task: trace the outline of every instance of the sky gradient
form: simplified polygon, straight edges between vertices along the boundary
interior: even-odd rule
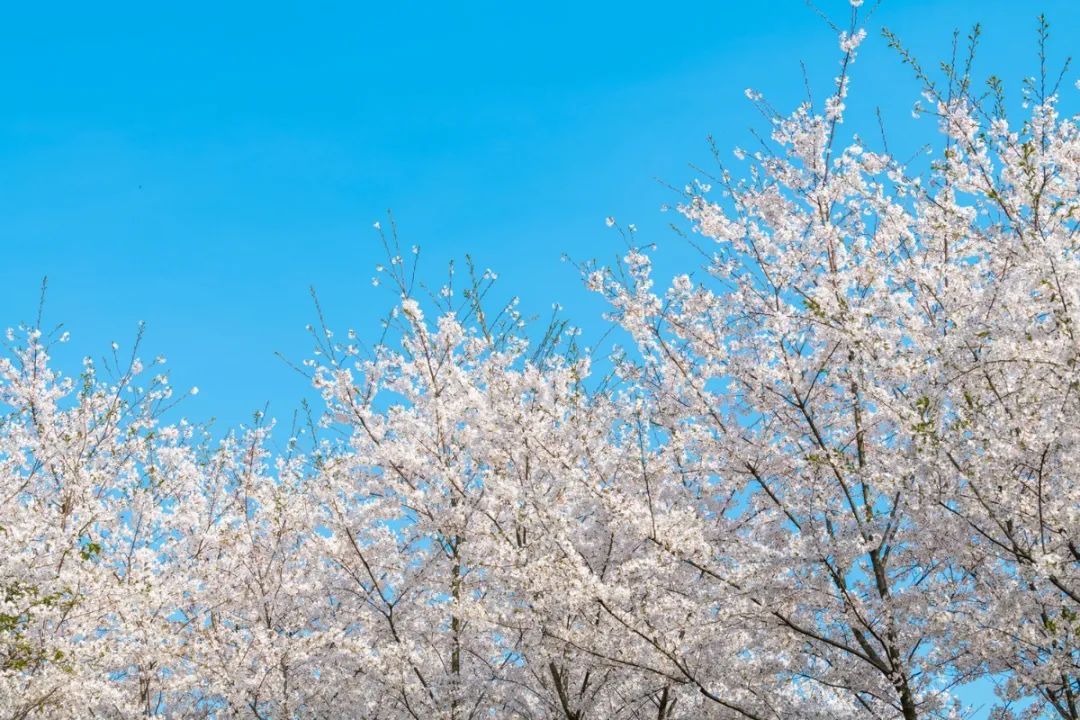
[[[660,274],[694,267],[694,254],[670,229],[660,206],[678,199],[662,182],[680,186],[699,175],[689,164],[711,167],[707,135],[724,150],[754,143],[749,129],[766,127],[742,93],[750,85],[787,112],[805,95],[798,62],[805,61],[818,102],[829,92],[839,56],[833,32],[802,0],[674,5],[637,2],[451,3],[195,2],[183,3],[24,3],[7,7],[0,34],[5,110],[0,116],[0,229],[0,325],[33,320],[41,276],[50,276],[46,324],[63,322],[73,337],[59,359],[73,369],[82,354],[103,354],[112,340],[128,346],[141,319],[148,323],[145,355],[166,354],[178,387],[199,386],[202,392],[182,406],[186,416],[236,424],[269,402],[272,415],[287,417],[308,388],[274,353],[302,361],[311,347],[303,327],[315,318],[307,288],[316,286],[332,326],[372,340],[392,295],[371,285],[374,265],[383,259],[371,224],[392,207],[405,243],[423,247],[422,277],[439,285],[448,259],[469,253],[499,273],[503,291],[520,295],[524,310],[546,314],[554,301],[589,332],[600,333],[599,308],[561,256],[610,258],[624,246],[603,218],[637,224],[641,241],[657,242]],[[854,68],[846,130],[877,138],[873,109],[882,106],[892,147],[914,151],[933,123],[909,117],[919,87],[880,38],[882,24],[893,28],[929,65],[948,52],[951,29],[982,21],[986,33],[976,70],[1003,75],[1015,100],[1022,75],[1035,71],[1035,16],[1043,9],[1052,20],[1052,61],[1075,46],[1080,3],[1043,0],[1039,8],[1018,2],[886,0],[867,25],[870,36]],[[821,0],[822,11],[844,19],[847,2]],[[1065,88],[1066,108],[1076,104],[1071,80]]]

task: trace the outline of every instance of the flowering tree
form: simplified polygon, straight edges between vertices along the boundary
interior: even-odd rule
[[[170,460],[182,443],[180,430],[161,431],[156,419],[172,394],[164,374],[141,380],[144,365],[134,355],[124,364],[115,351],[105,369],[116,377],[111,381],[101,380],[96,364],[87,358],[79,381],[59,376],[48,368],[50,345],[37,328],[24,330],[22,343],[10,332],[11,354],[0,361],[0,402],[6,408],[0,432],[3,483],[0,530],[4,561],[0,569],[0,669],[0,704],[11,717],[50,717],[73,711],[128,715],[154,708],[157,701],[155,675],[166,665],[173,645],[166,627],[181,585],[174,584],[159,562],[179,539],[191,478]]]
[[[485,717],[634,717],[650,702],[658,681],[579,652],[568,637],[581,624],[594,628],[599,622],[593,607],[577,602],[583,579],[597,571],[612,550],[610,537],[588,516],[594,505],[581,497],[593,479],[614,473],[624,453],[609,441],[618,405],[587,396],[582,385],[589,363],[550,352],[560,344],[560,325],[553,325],[539,349],[526,358],[529,344],[516,333],[520,318],[511,304],[489,322],[479,301],[494,278],[488,273],[473,286],[463,311],[452,311],[449,301],[433,328],[416,301],[406,300],[395,315],[402,333],[400,349],[383,348],[364,360],[355,341],[338,346],[324,327],[314,381],[327,401],[326,424],[345,431],[349,443],[343,451],[322,446],[318,482],[337,633],[345,638],[342,661],[356,678],[348,702],[376,716],[390,707],[392,716]],[[403,291],[406,281],[392,261],[391,275]]]
[[[189,423],[161,423],[173,394],[163,373],[147,378],[139,356],[86,365],[77,382],[49,369],[50,336],[28,328],[0,362],[0,717],[507,718],[582,720],[589,718],[962,718],[956,687],[981,677],[998,685],[997,718],[1080,718],[1080,486],[1075,421],[1080,416],[1079,311],[1080,138],[1075,120],[1059,116],[1056,83],[1043,72],[1026,87],[1028,118],[1012,125],[994,79],[986,97],[972,89],[970,53],[935,81],[889,36],[925,86],[925,104],[941,130],[941,155],[921,171],[859,141],[840,144],[850,70],[861,41],[859,2],[852,2],[835,90],[819,111],[809,102],[783,117],[749,94],[772,119],[772,144],[741,158],[749,167],[689,186],[680,210],[706,243],[707,267],[657,291],[647,251],[632,244],[620,267],[585,266],[588,285],[605,297],[631,345],[612,356],[610,377],[590,377],[594,364],[561,321],[531,345],[514,305],[485,314],[492,274],[473,279],[460,298],[450,283],[423,306],[394,233],[386,239],[387,277],[402,298],[378,347],[366,353],[353,333],[342,343],[320,324],[316,357],[301,368],[322,395],[326,410],[276,449],[263,418],[215,442]]]
[[[1077,640],[1078,507],[1071,422],[1077,408],[1077,151],[1076,122],[1060,118],[1044,77],[1026,88],[1032,115],[1017,129],[1010,125],[999,101],[989,109],[972,94],[967,68],[947,68],[946,87],[937,86],[900,47],[923,81],[944,140],[944,153],[924,177],[860,143],[836,148],[851,62],[860,39],[852,10],[852,28],[840,36],[843,70],[821,116],[807,103],[790,116],[773,118],[773,147],[754,154],[747,181],[721,174],[722,201],[712,201],[704,183],[688,189],[682,211],[715,246],[705,282],[681,275],[662,296],[653,292],[648,257],[635,249],[626,257],[627,281],[597,270],[590,282],[610,298],[618,321],[634,336],[642,361],[624,369],[649,401],[648,418],[661,438],[659,450],[708,479],[705,489],[662,469],[648,498],[648,525],[637,533],[699,573],[695,623],[717,623],[754,634],[719,651],[761,668],[746,686],[724,669],[714,681],[694,666],[715,667],[711,650],[678,643],[659,631],[645,602],[627,605],[628,630],[654,645],[672,668],[728,709],[745,717],[808,716],[807,698],[826,715],[932,717],[949,711],[948,688],[982,671],[1003,675],[1005,699],[1034,698],[1024,713],[1077,718],[1080,659]],[[792,707],[762,677],[785,682]]]

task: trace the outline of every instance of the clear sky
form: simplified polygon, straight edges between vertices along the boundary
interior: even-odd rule
[[[764,125],[742,94],[751,85],[786,111],[804,94],[798,61],[805,60],[819,101],[828,92],[839,55],[832,31],[800,0],[676,4],[605,0],[590,2],[203,2],[191,2],[7,3],[0,29],[3,106],[0,124],[0,326],[33,319],[41,275],[51,279],[46,321],[64,322],[72,334],[68,360],[131,342],[138,320],[147,320],[146,355],[166,354],[177,386],[199,385],[202,392],[183,406],[188,417],[237,423],[269,401],[272,414],[285,418],[307,392],[304,381],[273,356],[276,350],[298,361],[308,356],[309,285],[317,286],[332,325],[371,339],[392,297],[369,282],[381,256],[371,223],[393,208],[405,243],[423,246],[423,276],[438,285],[447,259],[469,253],[499,273],[503,290],[521,295],[523,308],[545,314],[556,300],[588,330],[599,329],[598,307],[560,256],[610,257],[623,246],[603,218],[638,224],[641,240],[658,242],[660,269],[688,268],[696,261],[658,208],[677,198],[656,179],[682,186],[711,161],[705,136],[714,134],[721,148],[753,143],[748,129]],[[986,33],[979,69],[1000,73],[1016,91],[1021,75],[1035,71],[1035,20],[1039,9],[1050,15],[1056,58],[1076,45],[1080,3],[1065,1],[885,0],[868,25],[871,37],[854,69],[848,128],[876,138],[873,107],[882,105],[893,146],[913,148],[932,124],[909,117],[918,87],[878,34],[883,24],[895,29],[930,65],[948,51],[951,28],[983,21]],[[823,11],[846,18],[846,0],[820,0]]]

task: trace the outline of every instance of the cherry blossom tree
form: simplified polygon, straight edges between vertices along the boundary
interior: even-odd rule
[[[576,331],[556,316],[538,341],[532,339],[515,301],[492,311],[490,271],[426,294],[394,230],[382,236],[388,262],[380,277],[400,298],[373,350],[352,333],[338,340],[320,316],[314,357],[300,367],[325,404],[285,433],[262,417],[219,438],[187,421],[162,421],[176,399],[158,359],[145,368],[138,351],[85,362],[80,377],[65,377],[49,363],[60,337],[35,326],[9,333],[0,372],[0,718],[167,717],[439,719],[962,718],[967,713],[957,689],[977,679],[997,686],[996,718],[1080,718],[1080,448],[1075,427],[1080,413],[1080,254],[1080,133],[1059,108],[1060,79],[1045,68],[1046,24],[1039,29],[1040,73],[1025,86],[1025,119],[1010,120],[999,80],[976,90],[972,71],[977,29],[936,79],[889,33],[886,38],[925,86],[919,111],[935,119],[939,149],[925,168],[843,132],[850,78],[866,19],[857,0],[839,37],[840,71],[830,97],[783,116],[748,91],[772,124],[769,143],[687,186],[680,210],[707,264],[658,288],[648,251],[627,228],[628,251],[617,266],[582,265],[587,285],[606,299],[626,347],[597,358],[577,346]]]
[[[185,429],[160,429],[157,419],[173,395],[164,374],[150,376],[135,353],[124,362],[114,346],[112,357],[103,359],[105,380],[97,363],[87,358],[80,378],[65,378],[48,367],[50,348],[65,338],[45,337],[37,327],[9,334],[10,355],[0,360],[0,401],[5,409],[0,434],[3,482],[0,534],[4,559],[0,572],[3,606],[0,616],[0,704],[11,717],[48,717],[85,714],[130,715],[155,707],[159,693],[155,677],[170,657],[169,616],[179,589],[163,562],[181,536],[191,477],[169,459],[181,448]]]
[[[595,269],[589,281],[610,299],[616,320],[634,337],[640,358],[622,371],[641,390],[660,454],[704,479],[688,484],[667,468],[646,479],[637,535],[698,572],[696,600],[681,631],[701,639],[705,622],[719,624],[725,645],[715,650],[676,642],[641,599],[622,607],[628,632],[651,645],[673,671],[739,717],[808,717],[820,706],[825,716],[936,717],[956,712],[947,690],[982,672],[1001,678],[1003,699],[1030,701],[1022,715],[1078,717],[1077,493],[1070,419],[1076,417],[1077,187],[1076,121],[1058,116],[1056,88],[1044,74],[1025,89],[1031,117],[1012,127],[994,79],[988,101],[971,90],[970,56],[936,85],[893,36],[890,40],[925,83],[925,98],[939,124],[944,152],[923,175],[858,141],[837,147],[853,54],[861,39],[855,7],[850,28],[840,36],[842,74],[821,115],[808,103],[788,117],[773,115],[773,146],[754,153],[743,181],[721,170],[719,200],[704,181],[688,188],[681,211],[713,246],[704,278],[678,277],[664,294],[654,292],[647,254],[632,248],[622,273]],[[711,679],[715,651],[759,667],[748,683],[725,668]]]

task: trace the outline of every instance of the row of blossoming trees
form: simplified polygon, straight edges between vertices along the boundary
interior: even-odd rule
[[[134,357],[106,371],[88,360],[78,379],[49,369],[50,338],[35,328],[10,338],[0,371],[0,714],[4,718],[104,718],[158,715],[182,718],[751,718],[961,718],[954,690],[974,680],[997,687],[998,717],[1080,718],[1080,235],[1080,138],[1075,121],[1058,117],[1053,90],[1029,86],[1030,116],[1018,127],[976,100],[961,68],[925,91],[943,133],[942,154],[921,174],[860,144],[834,147],[859,33],[841,35],[844,73],[821,115],[808,104],[772,123],[772,146],[753,155],[742,182],[727,175],[689,189],[682,210],[708,243],[706,268],[656,291],[647,254],[632,247],[619,267],[584,267],[588,284],[610,301],[611,317],[633,342],[610,359],[611,377],[591,379],[589,358],[555,351],[553,335],[538,350],[514,331],[516,315],[484,316],[475,285],[461,308],[432,311],[406,296],[395,315],[401,334],[368,354],[320,329],[321,351],[306,365],[326,404],[303,449],[295,436],[279,448],[261,423],[213,443],[200,427],[159,421],[172,396],[166,378]],[[389,272],[407,289],[400,263]]]

